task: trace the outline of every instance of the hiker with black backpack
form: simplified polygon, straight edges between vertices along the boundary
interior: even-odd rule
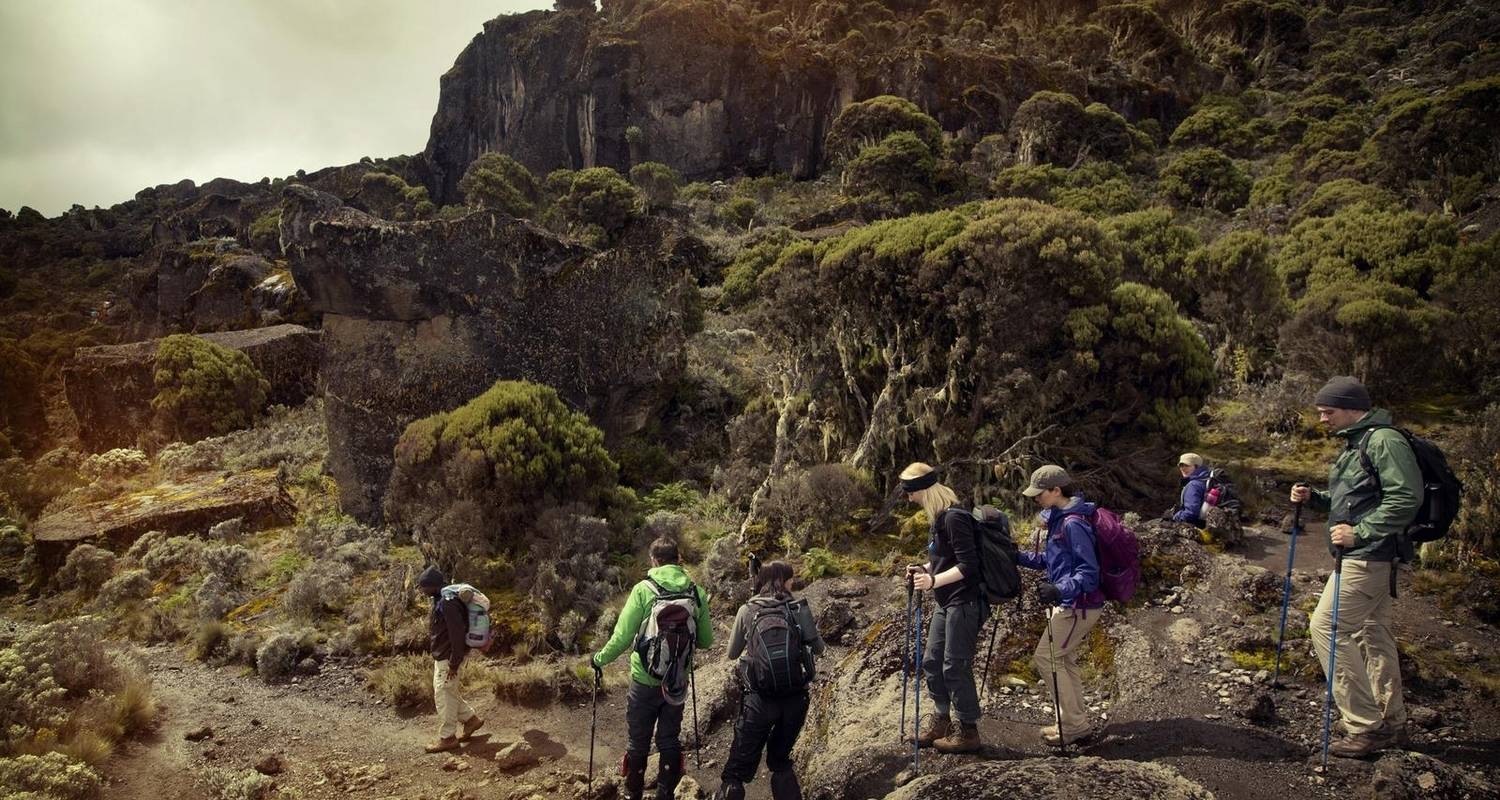
[[[646,579],[636,585],[627,599],[608,642],[590,661],[597,672],[631,647],[631,685],[627,698],[628,746],[622,765],[625,799],[640,800],[644,790],[646,770],[653,730],[659,755],[656,797],[660,800],[672,799],[686,767],[680,732],[694,664],[694,650],[712,647],[713,637],[707,597],[701,587],[696,587],[685,570],[678,564],[678,545],[671,539],[659,538],[650,545],[651,568]]]
[[[1406,720],[1397,647],[1391,627],[1392,598],[1396,595],[1396,561],[1411,558],[1410,528],[1432,504],[1423,505],[1425,493],[1441,499],[1442,492],[1424,490],[1424,472],[1407,433],[1393,427],[1389,411],[1374,407],[1366,387],[1352,376],[1333,377],[1316,395],[1314,403],[1321,422],[1346,443],[1330,468],[1328,490],[1322,492],[1300,484],[1292,488],[1290,500],[1329,514],[1329,549],[1336,561],[1335,573],[1329,578],[1309,625],[1312,641],[1330,684],[1332,697],[1341,714],[1347,736],[1325,749],[1337,756],[1358,758],[1371,755],[1404,739]],[[1336,608],[1337,643],[1332,643]],[[1330,668],[1330,657],[1336,659],[1336,668]]]
[[[722,774],[722,781],[715,800],[744,800],[744,785],[754,778],[763,749],[771,778],[772,800],[801,800],[802,794],[790,755],[804,724],[809,705],[808,687],[816,673],[814,657],[823,654],[824,645],[806,600],[792,598],[793,567],[784,561],[773,561],[762,566],[756,574],[754,596],[738,610],[728,648],[728,658],[737,659],[736,678],[742,690],[733,743]]]
[[[1050,745],[1061,747],[1092,736],[1078,662],[1079,651],[1102,614],[1105,597],[1095,521],[1101,510],[1073,487],[1071,478],[1061,466],[1047,465],[1035,470],[1022,494],[1039,504],[1042,530],[1034,537],[1032,551],[1019,553],[1020,566],[1045,572],[1045,579],[1038,587],[1037,597],[1047,609],[1048,623],[1033,654],[1033,662],[1042,676],[1050,673],[1056,722],[1041,729],[1042,738]],[[1045,548],[1040,540],[1045,533]]]
[[[1173,521],[1187,523],[1197,527],[1204,527],[1203,510],[1207,499],[1210,470],[1206,465],[1202,456],[1194,453],[1184,453],[1178,459],[1178,470],[1181,477],[1181,489],[1179,503],[1173,510],[1170,517]]]
[[[955,491],[940,482],[935,468],[923,463],[912,463],[900,474],[899,481],[909,500],[920,505],[930,517],[929,564],[907,566],[906,573],[918,593],[931,590],[938,604],[929,623],[922,667],[934,708],[934,715],[916,741],[917,747],[934,747],[943,753],[973,753],[983,749],[978,727],[981,711],[973,668],[981,631],[991,608],[980,587],[980,546],[975,516],[960,503]],[[951,719],[955,712],[959,721],[956,730]]]

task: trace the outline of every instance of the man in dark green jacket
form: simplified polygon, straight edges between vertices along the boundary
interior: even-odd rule
[[[1390,619],[1397,558],[1402,558],[1407,527],[1415,520],[1423,499],[1422,473],[1406,436],[1393,427],[1389,411],[1373,408],[1367,389],[1353,377],[1332,377],[1314,399],[1321,421],[1346,441],[1330,470],[1328,491],[1314,491],[1303,485],[1294,488],[1290,499],[1329,514],[1329,550],[1334,554],[1343,551],[1334,696],[1348,735],[1330,746],[1330,752],[1343,757],[1363,757],[1396,743],[1404,734],[1406,720],[1397,650]],[[1314,647],[1326,672],[1330,645],[1334,580],[1331,575],[1309,624]]]
[[[626,800],[641,800],[645,773],[654,727],[659,759],[656,797],[660,800],[671,800],[683,774],[685,760],[680,740],[683,709],[682,698],[671,693],[647,669],[638,651],[633,651],[630,659],[632,684],[627,697],[627,721],[629,740],[624,765]],[[692,592],[696,597],[693,614],[697,649],[705,649],[713,645],[713,633],[706,595],[700,587],[695,587],[687,573],[678,563],[678,548],[673,540],[661,538],[653,542],[650,549],[652,566],[646,578],[634,587],[621,612],[609,641],[590,661],[596,670],[612,662],[642,636],[660,591],[668,594]]]

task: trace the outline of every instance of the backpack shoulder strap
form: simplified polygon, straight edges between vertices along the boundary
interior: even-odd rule
[[[1358,446],[1358,452],[1362,467],[1375,483],[1377,490],[1381,490],[1380,475],[1368,453],[1368,443],[1375,432],[1382,429],[1389,428],[1401,431],[1391,426],[1372,426],[1361,436]]]

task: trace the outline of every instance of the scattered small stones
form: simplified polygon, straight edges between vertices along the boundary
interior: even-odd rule
[[[453,756],[446,759],[442,766],[442,770],[452,772],[461,772],[469,770],[470,766],[465,760],[456,756]]]
[[[264,775],[273,776],[281,774],[285,769],[285,763],[279,754],[275,753],[269,753],[263,757],[255,764],[254,769],[258,772]]]
[[[1275,702],[1268,692],[1260,691],[1252,694],[1240,708],[1237,713],[1252,724],[1263,727],[1273,725],[1277,719]]]
[[[206,739],[212,739],[215,735],[213,729],[209,726],[205,725],[197,729],[185,733],[183,737],[185,741],[200,741]]]
[[[1473,644],[1468,642],[1459,642],[1452,645],[1451,652],[1454,658],[1461,663],[1473,663],[1479,660],[1480,654]]]
[[[1429,707],[1418,705],[1409,705],[1407,708],[1408,718],[1410,722],[1421,728],[1430,730],[1439,727],[1442,723],[1442,715],[1437,711]]]

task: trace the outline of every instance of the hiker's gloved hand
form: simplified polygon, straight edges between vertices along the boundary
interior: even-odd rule
[[[1061,593],[1055,585],[1049,582],[1042,582],[1037,589],[1037,598],[1044,604],[1048,606],[1056,606],[1061,600]]]

